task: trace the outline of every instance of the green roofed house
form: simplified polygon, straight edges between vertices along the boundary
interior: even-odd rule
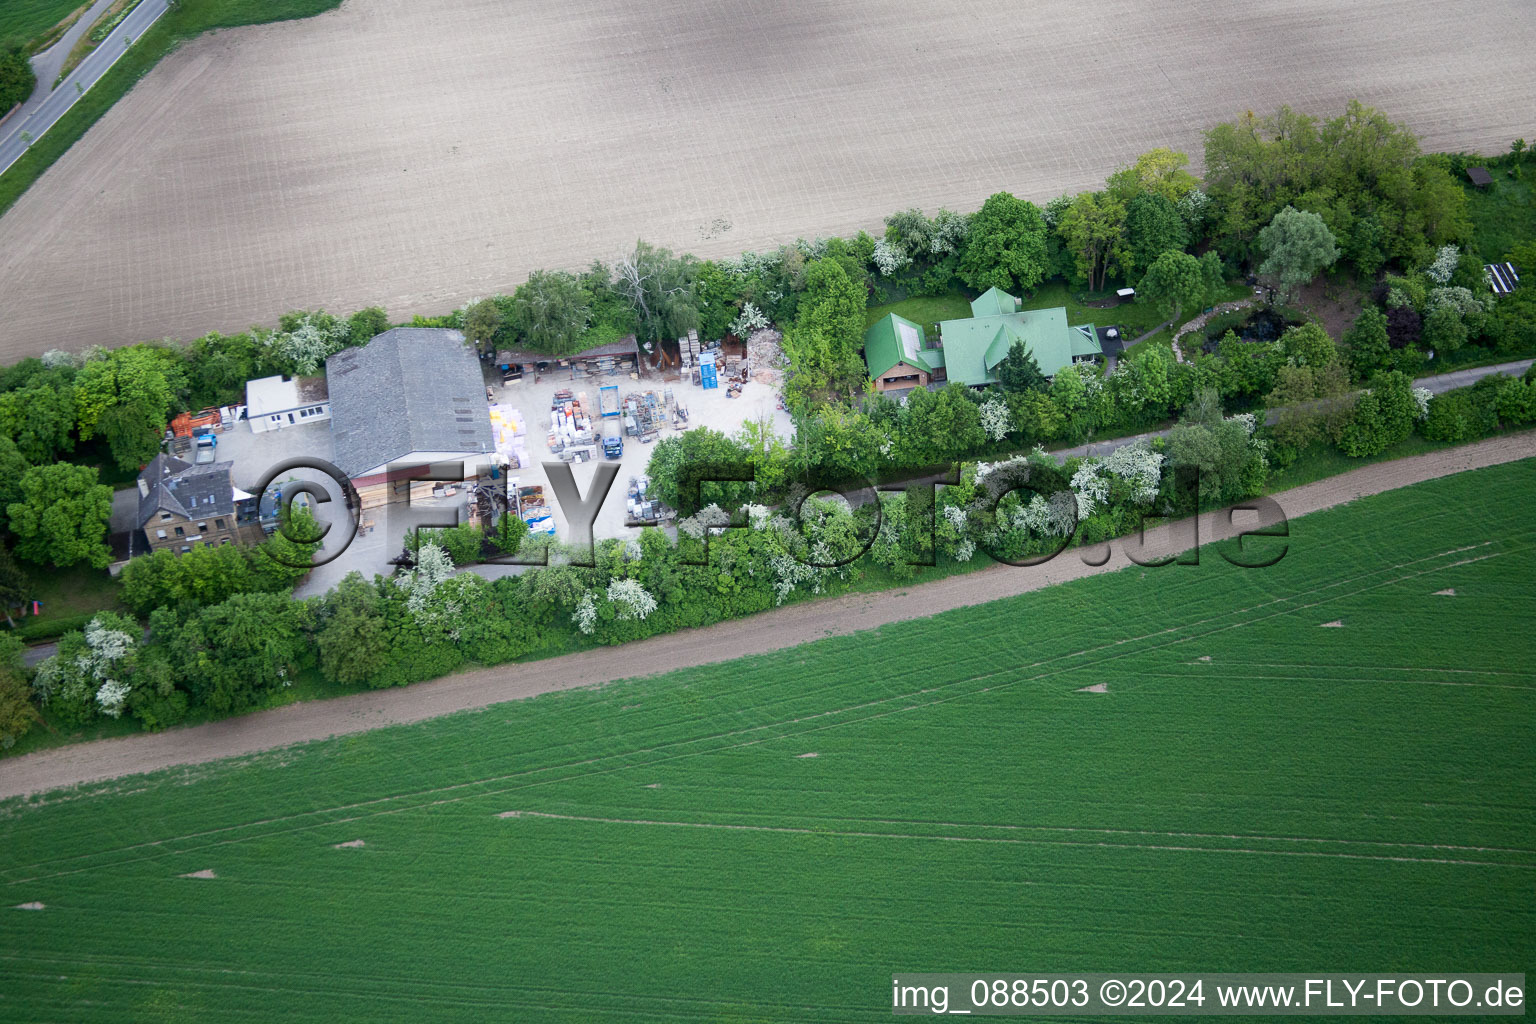
[[[940,322],[939,347],[928,348],[922,328],[894,314],[873,325],[865,335],[866,357],[872,379],[880,391],[928,385],[932,381],[950,380],[976,387],[997,382],[993,369],[1004,359],[1016,341],[1022,341],[1035,358],[1043,374],[1049,378],[1074,362],[1089,361],[1103,354],[1094,325],[1068,325],[1065,307],[1021,311],[1020,299],[993,287],[971,302],[972,318]]]
[[[923,329],[920,325],[892,313],[868,328],[864,337],[865,356],[868,371],[878,390],[903,389],[927,386],[930,382],[945,379],[945,355],[941,349],[928,347]]]

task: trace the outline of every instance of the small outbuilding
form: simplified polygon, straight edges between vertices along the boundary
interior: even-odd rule
[[[327,382],[325,377],[303,377],[291,379],[279,375],[248,381],[246,387],[246,415],[253,433],[260,433],[298,424],[328,420],[331,415]]]

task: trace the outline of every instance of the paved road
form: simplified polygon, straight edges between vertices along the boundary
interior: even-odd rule
[[[1128,567],[1127,541],[1116,541],[1106,562],[1092,567],[1074,552],[1027,570],[998,564],[972,573],[888,591],[809,601],[695,630],[687,630],[545,660],[470,671],[411,686],[304,703],[195,726],[55,748],[0,761],[0,799],[85,783],[247,754],[278,747],[416,721],[559,690],[591,686],[774,651],[830,636],[849,634],[1033,591],[1050,585]],[[1365,467],[1274,495],[1286,517],[1295,517],[1407,485],[1476,468],[1536,457],[1536,435],[1527,432]],[[1148,531],[1141,556],[1177,553],[1189,547],[1190,524],[1182,521]],[[1197,533],[1201,544],[1226,539],[1255,525],[1216,511],[1200,516]]]
[[[1536,360],[1526,359],[1501,364],[1467,369],[1417,379],[1413,382],[1415,387],[1423,387],[1436,394],[1468,386],[1485,377],[1499,373],[1520,377]],[[1091,456],[1103,457],[1123,446],[1168,435],[1172,427],[1134,435],[1090,443],[1070,448],[1051,450],[1052,454],[1063,460],[1070,457]],[[1272,424],[1278,420],[1279,410],[1269,410],[1265,423]]]
[[[110,36],[89,53],[59,87],[45,94],[58,72],[69,49],[110,4],[110,0],[99,0],[56,45],[32,61],[39,80],[36,92],[23,108],[0,128],[5,134],[0,140],[0,174],[9,168],[29,147],[21,139],[22,131],[28,132],[34,142],[49,130],[126,52],[125,40],[136,40],[169,8],[169,0],[143,0],[114,30]]]

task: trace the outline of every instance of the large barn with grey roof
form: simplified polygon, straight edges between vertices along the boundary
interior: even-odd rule
[[[491,461],[495,451],[483,378],[475,352],[467,345],[461,332],[443,329],[396,328],[376,336],[365,347],[344,349],[326,360],[336,465],[353,481],[365,508],[390,500],[391,486],[422,476],[426,465],[463,462],[467,478]]]

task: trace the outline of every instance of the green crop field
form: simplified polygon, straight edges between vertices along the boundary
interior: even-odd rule
[[[1529,461],[1425,483],[1293,522],[1287,555],[1271,569],[1236,570],[1206,550],[1199,565],[1129,570],[950,614],[718,666],[494,707],[480,712],[0,806],[0,907],[0,932],[0,1020],[839,1021],[887,1019],[890,974],[917,970],[1525,971],[1536,956],[1536,646],[1536,463]]]

